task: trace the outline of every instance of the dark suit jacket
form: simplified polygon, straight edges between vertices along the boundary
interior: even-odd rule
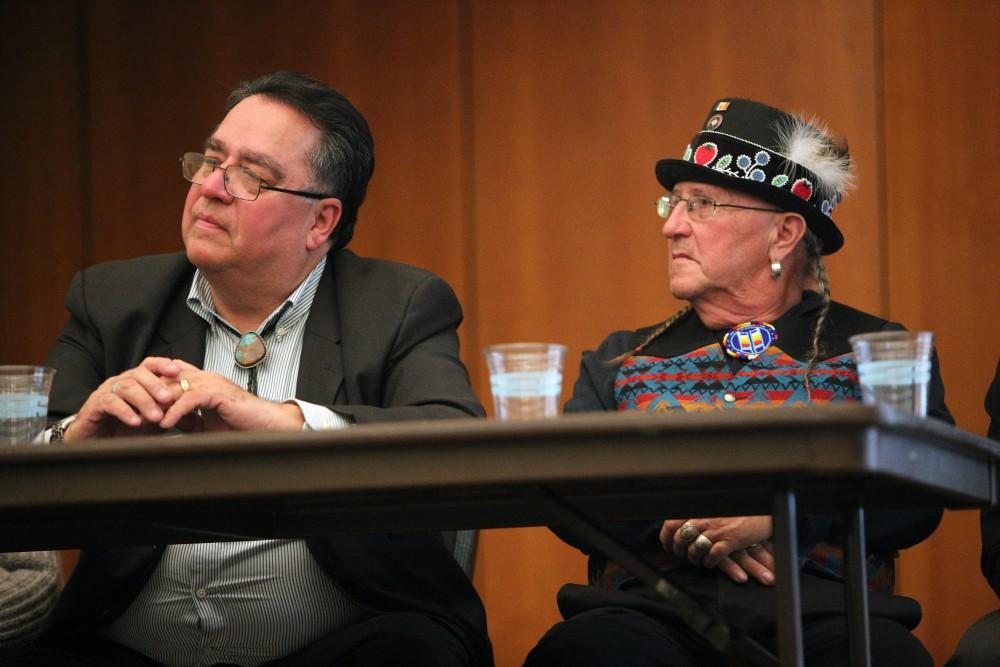
[[[381,421],[483,416],[484,411],[472,391],[465,367],[460,360],[457,328],[462,319],[461,308],[449,285],[431,273],[404,265],[359,257],[344,249],[329,256],[306,325],[295,397],[329,407],[359,423]],[[84,270],[73,279],[66,301],[71,314],[46,363],[57,369],[50,400],[50,417],[73,414],[103,380],[135,366],[148,355],[179,358],[201,367],[204,361],[206,323],[185,305],[195,267],[180,253],[104,264]],[[374,611],[418,611],[435,617],[459,636],[479,664],[492,664],[492,652],[486,632],[485,612],[473,587],[436,533],[317,537],[306,542],[320,566],[359,604]],[[163,555],[164,545],[85,550],[38,643],[59,644],[95,632],[122,613],[141,589]]]

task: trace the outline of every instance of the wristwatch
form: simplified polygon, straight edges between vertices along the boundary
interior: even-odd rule
[[[64,434],[67,427],[76,419],[77,415],[73,414],[54,423],[51,428],[49,443],[63,442],[64,438]]]

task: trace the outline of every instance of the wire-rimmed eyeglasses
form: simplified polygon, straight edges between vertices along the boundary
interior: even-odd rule
[[[255,201],[259,196],[261,190],[270,190],[315,199],[322,199],[335,196],[315,192],[287,189],[266,184],[258,175],[248,168],[236,165],[222,167],[219,161],[199,153],[189,152],[181,156],[182,175],[189,182],[200,185],[217,169],[223,169],[225,190],[233,197],[248,201]]]
[[[660,197],[655,203],[659,217],[668,219],[672,211],[680,202],[684,202],[689,216],[692,220],[700,222],[710,219],[715,215],[718,208],[731,208],[780,213],[784,211],[776,209],[720,203],[708,197],[697,195],[685,198],[673,193],[668,193]]]

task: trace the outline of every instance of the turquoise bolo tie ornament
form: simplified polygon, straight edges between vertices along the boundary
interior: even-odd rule
[[[247,389],[252,395],[258,396],[257,367],[266,357],[267,350],[262,336],[252,331],[243,334],[237,343],[234,353],[234,360],[237,365],[248,370],[248,384]]]
[[[760,321],[750,321],[738,325],[730,329],[723,338],[723,345],[728,355],[744,361],[749,361],[757,358],[779,338],[776,328],[769,323]]]
[[[239,336],[234,352],[234,360],[237,365],[248,370],[247,390],[254,395],[258,395],[257,368],[264,360],[267,354],[267,349],[263,338],[271,333],[292,305],[292,301],[286,301],[280,311],[269,321],[260,334],[251,330]]]
[[[267,353],[266,346],[262,337],[255,332],[251,331],[243,334],[240,338],[236,346],[234,353],[235,362],[239,367],[250,369],[260,364],[264,359]]]

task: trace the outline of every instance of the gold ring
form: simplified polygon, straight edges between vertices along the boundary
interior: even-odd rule
[[[182,392],[187,392],[190,388],[190,384],[186,378],[180,377],[179,382]]]

